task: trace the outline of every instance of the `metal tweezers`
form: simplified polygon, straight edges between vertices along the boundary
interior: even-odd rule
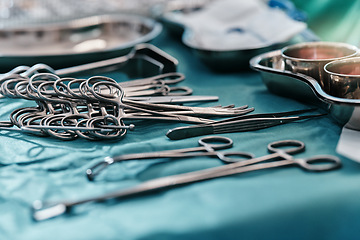
[[[328,113],[323,113],[311,115],[299,116],[292,116],[290,115],[300,114],[316,110],[316,108],[310,108],[312,109],[307,109],[292,111],[275,113],[259,114],[253,114],[235,117],[228,119],[218,121],[211,123],[200,124],[191,126],[179,127],[169,130],[166,135],[169,139],[176,140],[199,136],[213,134],[217,134],[239,132],[251,131],[258,130],[284,124],[295,121],[318,117],[326,115]]]

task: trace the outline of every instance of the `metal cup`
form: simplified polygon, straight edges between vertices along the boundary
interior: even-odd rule
[[[330,86],[327,74],[325,73],[324,68],[326,64],[335,60],[339,60],[351,57],[354,57],[358,54],[359,50],[356,46],[344,43],[330,42],[307,42],[288,46],[282,49],[281,52],[284,63],[285,70],[290,71],[294,73],[301,73],[311,77],[317,80],[322,88],[326,93],[330,93]]]
[[[329,63],[324,66],[324,70],[328,76],[330,89],[330,95],[343,98],[352,99],[360,99],[360,57],[356,57],[352,58],[333,61]]]

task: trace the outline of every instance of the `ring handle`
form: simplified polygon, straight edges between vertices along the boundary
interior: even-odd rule
[[[21,81],[20,81],[15,85],[14,90],[17,97],[22,98],[28,100],[33,100],[33,98],[29,97],[27,90],[28,82],[28,81],[29,80],[25,79]],[[5,85],[0,86],[3,88],[5,88]],[[2,95],[4,95],[3,93]]]
[[[300,159],[296,160],[297,164],[301,166],[303,168],[309,171],[313,171],[317,172],[322,171],[327,171],[335,169],[341,167],[341,161],[338,157],[330,155],[320,155],[316,156],[304,159]]]
[[[305,150],[305,145],[303,142],[296,140],[280,140],[282,141],[278,141],[270,143],[269,143],[267,147],[269,152],[273,153],[278,152],[282,152],[280,151],[290,154],[294,154],[302,152]]]
[[[45,82],[52,82],[52,83],[61,78],[56,75],[51,73],[39,73],[34,75],[29,79],[29,87],[32,91],[37,92],[37,86],[42,83]]]
[[[54,89],[53,83],[51,82],[44,82],[40,84],[37,89],[37,94],[40,100],[42,100],[55,103],[59,103],[64,104],[71,105],[71,101],[64,99],[59,98],[59,96],[56,96]],[[45,91],[49,91],[50,89],[50,93]]]
[[[169,73],[161,74],[154,77],[150,77],[149,80],[153,80],[150,82],[155,83],[161,82],[163,84],[175,84],[184,80],[185,80],[185,75],[181,73],[175,72],[171,72]]]
[[[246,160],[247,160],[255,158],[255,155],[251,153],[243,152],[227,152],[225,153],[221,153],[221,155],[218,154],[217,156],[221,159],[220,160],[227,164],[239,162]]]
[[[53,85],[54,91],[60,96],[69,98],[73,98],[73,97],[67,90],[68,86],[67,84],[72,81],[76,79],[74,78],[66,77],[68,78],[61,78],[55,81]]]
[[[99,139],[112,139],[124,137],[127,132],[127,128],[131,129],[123,123],[123,121],[111,115],[107,115],[107,116],[96,118],[90,118],[86,123],[86,127],[95,128],[98,124],[102,125],[106,125],[110,123],[111,126],[112,124],[115,128],[111,131],[102,132],[100,131],[92,131],[88,132],[93,136]]]
[[[191,88],[184,86],[180,86],[182,87],[169,87],[169,91],[166,93],[162,95],[177,96],[185,96],[190,95],[194,92],[193,91]]]
[[[204,137],[198,140],[199,145],[203,146],[208,150],[206,151],[211,151],[221,149],[225,149],[229,148],[233,146],[233,140],[229,138],[220,136],[207,136],[209,137]]]
[[[98,99],[102,101],[109,102],[116,104],[120,104],[123,98],[124,94],[124,90],[115,82],[116,83],[110,82],[98,82],[94,84],[93,84],[90,90],[91,93]],[[97,88],[102,85],[104,85],[108,87],[114,87],[119,93],[117,97],[109,97],[109,94],[103,94],[100,92],[96,91],[96,87]]]

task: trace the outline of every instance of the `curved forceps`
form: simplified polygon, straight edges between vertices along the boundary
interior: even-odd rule
[[[233,142],[230,138],[217,136],[210,136],[208,137],[204,137],[198,140],[199,147],[187,148],[154,152],[140,153],[122,155],[114,157],[107,157],[86,170],[86,175],[90,181],[94,180],[95,176],[99,174],[103,170],[110,165],[114,163],[119,162],[133,160],[155,159],[160,158],[181,158],[192,157],[205,156],[216,157],[226,164],[231,163],[246,159],[250,159],[254,157],[254,155],[249,153],[241,152],[228,152],[222,153],[215,150],[227,149],[233,147]],[[234,158],[229,156],[236,156],[240,158]]]

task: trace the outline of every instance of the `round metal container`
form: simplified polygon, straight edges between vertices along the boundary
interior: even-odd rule
[[[356,57],[352,58],[346,59],[341,60],[333,61],[329,63],[324,66],[324,70],[328,76],[330,88],[330,94],[334,96],[351,99],[360,99],[360,57]]]
[[[335,60],[339,60],[351,57],[355,57],[359,51],[357,47],[349,44],[334,42],[307,42],[288,46],[281,50],[281,54],[284,61],[285,70],[290,71],[294,73],[301,73],[311,77],[317,80],[322,88],[325,92],[330,93],[330,85],[324,70],[324,66],[328,63]]]

